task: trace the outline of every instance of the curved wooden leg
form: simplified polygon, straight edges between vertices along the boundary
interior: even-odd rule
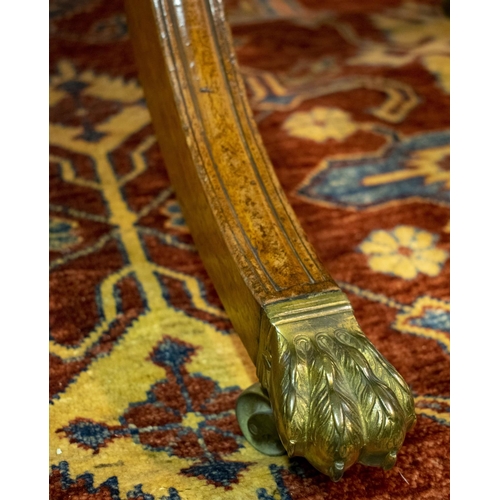
[[[127,0],[128,20],[141,79],[162,152],[184,214],[205,265],[232,322],[256,367],[262,386],[269,396],[278,434],[288,454],[304,456],[319,470],[338,480],[346,469],[356,462],[390,468],[407,432],[416,421],[411,391],[396,370],[385,360],[359,328],[348,300],[316,257],[282,192],[251,116],[220,0]],[[246,416],[248,422],[271,429],[269,415],[257,405],[259,417]],[[272,436],[272,432],[262,432],[261,436]]]

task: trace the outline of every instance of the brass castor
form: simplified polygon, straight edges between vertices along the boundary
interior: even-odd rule
[[[236,411],[236,415],[241,429],[245,437],[255,449],[264,454],[271,456],[277,456],[287,454],[279,437],[272,409],[270,404],[268,395],[263,389],[260,383],[255,383],[242,392],[237,400]]]

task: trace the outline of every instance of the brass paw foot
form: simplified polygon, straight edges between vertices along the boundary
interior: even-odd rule
[[[261,332],[257,365],[258,374],[264,389],[260,391],[253,386],[240,399],[238,417],[244,433],[252,444],[265,453],[268,446],[277,450],[275,435],[279,436],[289,456],[304,456],[314,467],[338,481],[346,469],[358,461],[364,464],[391,469],[407,432],[415,423],[414,402],[408,386],[399,374],[379,352],[361,331],[353,315],[351,307],[343,292],[337,291],[306,298],[273,304],[266,309],[268,321]],[[250,417],[247,412],[253,406],[246,402],[247,398],[254,398],[255,413]],[[255,429],[260,421],[266,422],[261,431]],[[271,444],[263,444],[269,435]],[[275,421],[276,432],[270,430]],[[275,419],[271,419],[271,407]]]

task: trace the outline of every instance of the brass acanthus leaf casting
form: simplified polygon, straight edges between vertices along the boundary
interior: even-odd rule
[[[266,307],[267,319],[261,330],[257,368],[258,375],[264,389],[268,392],[279,436],[289,456],[304,456],[319,470],[336,480],[340,479],[346,469],[358,461],[366,465],[380,466],[387,470],[394,465],[397,453],[403,442],[407,431],[413,426],[416,420],[413,397],[404,379],[380,353],[363,333],[355,319],[348,299],[340,290],[309,297],[276,303]]]

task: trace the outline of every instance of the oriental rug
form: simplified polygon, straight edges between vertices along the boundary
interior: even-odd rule
[[[200,260],[180,210],[161,157],[137,75],[121,0],[52,0],[50,8],[50,498],[98,500],[307,499],[441,499],[449,497],[449,352],[450,348],[449,259],[449,22],[438,1],[404,2],[397,0],[229,0],[226,5],[238,58],[258,128],[289,201],[322,261],[350,298],[362,329],[409,383],[416,399],[418,422],[410,432],[391,472],[355,465],[335,484],[303,460],[262,456],[243,439],[235,417],[235,401],[241,391],[256,380],[255,371],[229,321]]]

